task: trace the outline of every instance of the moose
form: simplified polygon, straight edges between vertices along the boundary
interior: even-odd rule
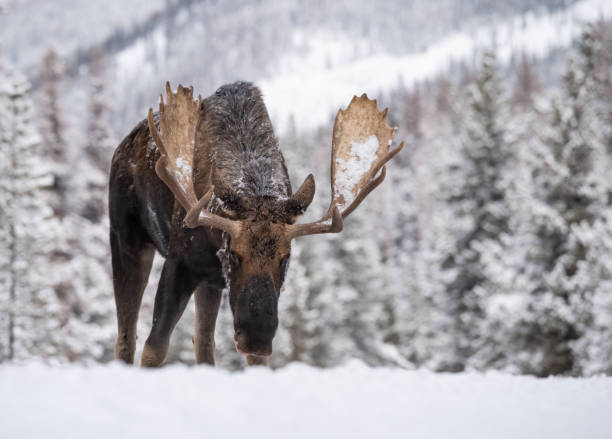
[[[118,326],[114,357],[130,364],[134,361],[138,313],[156,249],[165,259],[155,298],[152,328],[143,348],[141,363],[143,367],[160,367],[168,352],[170,336],[191,297],[195,295],[196,318],[194,342],[196,362],[215,365],[214,330],[223,290],[229,288],[229,303],[233,315],[235,348],[246,357],[247,365],[267,365],[278,324],[278,300],[288,267],[292,240],[301,236],[341,232],[344,220],[385,177],[385,165],[404,145],[389,149],[396,129],[386,123],[386,110],[379,113],[376,102],[365,95],[354,97],[347,109],[338,111],[333,130],[331,174],[332,198],[328,212],[317,222],[298,224],[295,220],[305,212],[314,197],[315,183],[311,173],[298,190],[293,193],[284,159],[260,91],[251,83],[237,82],[220,87],[211,97],[194,99],[193,88],[179,85],[175,93],[166,83],[166,102],[160,96],[159,113],[149,109],[148,117],[139,123],[117,148],[112,159],[109,189],[110,238],[114,289]]]

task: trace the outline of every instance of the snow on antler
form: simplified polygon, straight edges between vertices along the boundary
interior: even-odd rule
[[[354,96],[346,110],[339,110],[335,120],[332,145],[332,174],[331,178],[332,192],[332,205],[337,205],[342,212],[343,217],[348,216],[371,191],[382,182],[385,176],[385,164],[403,148],[403,142],[393,151],[390,147],[397,127],[391,128],[387,123],[386,119],[387,109],[381,112],[378,111],[376,100],[371,100],[364,94],[360,97]],[[382,169],[380,176],[375,176]]]
[[[293,237],[324,233],[339,233],[343,227],[343,221],[363,200],[375,188],[384,180],[386,170],[384,165],[402,149],[403,143],[393,150],[390,148],[396,128],[390,128],[386,121],[387,109],[379,113],[375,100],[369,100],[364,93],[360,98],[354,96],[346,110],[339,110],[335,120],[332,144],[332,173],[331,177],[332,197],[329,209],[324,217],[314,223],[289,225],[287,228],[289,235]],[[307,180],[312,187],[312,194],[314,194],[314,179],[310,175]]]

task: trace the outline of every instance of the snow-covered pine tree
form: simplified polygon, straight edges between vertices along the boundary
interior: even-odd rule
[[[95,50],[92,55],[92,62],[90,66],[91,86],[88,101],[89,116],[87,126],[86,146],[77,155],[76,173],[70,184],[74,202],[73,208],[74,213],[64,220],[64,226],[71,232],[68,246],[73,254],[68,271],[65,275],[70,279],[70,314],[66,329],[66,348],[71,360],[86,361],[108,361],[113,358],[112,343],[115,333],[115,316],[108,253],[107,186],[108,172],[113,145],[110,129],[106,120],[110,111],[105,89],[105,60],[103,52]]]
[[[62,219],[68,212],[67,197],[69,190],[68,184],[70,167],[69,158],[65,136],[65,123],[62,117],[62,110],[60,101],[64,67],[61,61],[53,49],[49,49],[44,56],[40,73],[41,89],[37,103],[38,123],[42,139],[42,150],[48,164],[49,172],[53,177],[53,183],[49,190],[51,194],[50,202],[56,216]]]
[[[532,62],[527,55],[523,52],[517,71],[517,75],[512,98],[512,104],[519,107],[523,110],[527,109],[533,105],[533,101],[534,95],[540,90],[540,85],[536,74],[532,66]]]
[[[365,361],[381,365],[385,363],[385,358],[381,355],[380,348],[383,342],[379,329],[379,320],[384,313],[383,307],[385,300],[386,287],[382,267],[380,251],[376,242],[374,228],[368,218],[366,210],[359,212],[355,212],[344,231],[343,236],[338,237],[335,249],[339,258],[342,262],[344,278],[341,282],[341,287],[346,292],[337,305],[343,307],[346,318],[343,327],[347,329],[355,349],[353,356],[358,357]]]
[[[612,21],[601,20],[587,25],[582,35],[578,49],[579,56],[582,64],[587,88],[591,88],[590,92],[596,106],[596,110],[602,121],[603,141],[609,155],[612,156]]]
[[[589,60],[579,52],[569,63],[563,78],[561,99],[554,99],[552,106],[551,125],[541,141],[535,143],[532,164],[533,200],[525,223],[529,225],[533,241],[526,265],[532,278],[529,300],[517,311],[521,314],[514,336],[516,355],[520,371],[541,376],[556,374],[579,374],[588,368],[590,344],[584,338],[595,319],[594,296],[603,292],[609,284],[610,273],[607,261],[611,250],[606,245],[609,233],[607,199],[609,184],[605,174],[609,167],[601,137],[602,132],[588,80]]]
[[[116,142],[113,140],[112,131],[108,122],[111,108],[106,88],[106,59],[105,54],[101,49],[97,49],[92,52],[89,70],[90,74],[90,89],[88,97],[88,105],[87,134],[86,144],[81,158],[82,174],[87,180],[83,182],[87,191],[78,199],[79,204],[78,208],[80,215],[95,223],[99,223],[106,214],[106,197],[107,175],[110,168],[110,162]]]
[[[0,296],[2,327],[0,331],[0,359],[21,361],[33,358],[61,360],[63,353],[60,314],[60,303],[52,287],[54,276],[48,253],[55,247],[58,230],[49,205],[44,201],[43,190],[51,184],[51,177],[45,173],[41,157],[40,140],[32,125],[32,107],[28,96],[29,85],[25,78],[13,69],[5,60],[0,58]]]
[[[446,76],[442,75],[437,79],[437,90],[435,100],[435,107],[437,111],[443,113],[447,113],[451,111],[451,95],[452,85],[449,79]]]
[[[581,338],[572,345],[579,366],[574,369],[585,376],[599,373],[612,374],[612,283],[612,261],[609,257],[612,252],[612,211],[609,206],[592,226],[576,230],[580,240],[586,243],[590,250],[587,256],[587,265],[590,270],[589,274],[598,279],[598,285],[594,289],[587,305],[590,309],[585,314],[587,318],[581,319]],[[612,20],[601,20],[587,26],[580,41],[578,52],[578,60],[584,71],[584,79],[588,100],[587,105],[594,105],[595,109],[588,108],[587,114],[593,119],[591,129],[597,137],[592,140],[601,141],[603,149],[607,152],[608,159],[605,163],[606,176],[611,168],[612,152]],[[607,190],[607,205],[612,204],[612,186],[606,178]]]
[[[446,306],[446,291],[441,272],[441,259],[449,250],[450,239],[442,239],[448,231],[448,225],[457,218],[449,211],[446,200],[436,199],[445,183],[438,177],[447,174],[449,166],[457,162],[460,157],[454,113],[451,109],[455,99],[448,81],[440,79],[437,88],[422,93],[422,138],[409,143],[394,166],[402,166],[397,172],[390,173],[391,182],[386,183],[386,187],[392,188],[392,207],[385,214],[394,216],[393,235],[393,256],[391,261],[393,277],[388,282],[396,301],[396,316],[400,351],[409,362],[416,366],[429,365],[434,368],[446,363],[445,351],[453,343],[447,339],[445,314],[439,311]],[[433,151],[436,159],[432,161]]]
[[[411,90],[407,92],[404,98],[404,108],[402,124],[404,132],[408,133],[411,138],[419,139],[422,135],[421,127],[422,109],[420,85],[417,81]]]
[[[500,288],[499,284],[509,276],[498,277],[491,266],[503,266],[503,262],[499,260],[509,232],[510,211],[508,204],[509,183],[506,178],[506,168],[513,154],[506,130],[508,121],[494,53],[486,52],[483,56],[473,84],[469,90],[468,104],[462,124],[463,132],[460,161],[449,169],[450,178],[444,195],[454,218],[448,225],[448,235],[453,242],[442,262],[443,287],[445,298],[442,304],[446,317],[443,329],[447,334],[449,346],[445,347],[446,359],[436,367],[441,370],[460,371],[470,364],[470,360],[487,342],[481,338],[480,328],[486,316],[486,302],[490,294]],[[471,365],[485,367],[486,359],[480,359]]]

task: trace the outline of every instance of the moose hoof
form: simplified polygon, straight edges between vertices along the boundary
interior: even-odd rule
[[[246,358],[247,364],[250,366],[268,366],[268,357],[263,356],[249,355],[247,353]]]
[[[141,367],[159,367],[165,359],[167,353],[168,345],[156,347],[151,346],[149,343],[145,343],[142,354],[141,359]]]

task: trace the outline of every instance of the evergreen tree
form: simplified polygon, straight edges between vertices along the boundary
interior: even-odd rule
[[[79,161],[82,168],[80,174],[86,179],[79,184],[87,190],[78,198],[78,210],[80,215],[95,223],[100,223],[106,212],[106,193],[107,175],[110,168],[110,162],[115,144],[112,138],[110,127],[107,120],[110,112],[110,102],[106,93],[106,61],[104,52],[99,49],[93,51],[90,67],[90,90],[88,98],[88,108],[87,135],[86,144]]]
[[[606,208],[608,185],[604,174],[607,166],[598,119],[590,89],[588,75],[590,61],[579,53],[577,57],[570,60],[563,78],[562,98],[553,101],[551,125],[542,142],[535,145],[532,175],[534,198],[526,224],[530,225],[534,243],[526,264],[532,274],[533,284],[529,291],[531,296],[518,323],[514,347],[519,350],[519,356],[525,360],[520,366],[521,371],[541,375],[568,373],[577,374],[584,370],[585,350],[589,349],[581,339],[594,320],[593,296],[608,283],[609,273],[605,263],[609,251],[598,239],[596,230],[607,230]]]
[[[108,252],[107,188],[107,178],[113,145],[106,119],[110,110],[105,91],[105,60],[103,52],[97,50],[92,53],[92,62],[90,66],[91,86],[88,102],[89,114],[86,145],[77,155],[76,174],[70,183],[74,196],[76,212],[63,222],[69,233],[69,247],[73,256],[63,276],[69,280],[68,298],[69,310],[68,323],[65,328],[66,336],[66,349],[72,360],[87,361],[107,361],[113,359],[112,342],[115,331],[115,311],[112,296],[107,293],[112,290]]]
[[[590,88],[590,92],[596,106],[596,110],[602,122],[602,140],[609,155],[612,156],[612,21],[602,20],[596,23],[589,24],[585,29],[582,35],[578,49],[579,56],[583,67],[587,88]]]
[[[420,88],[419,83],[415,83],[413,89],[407,93],[404,99],[404,112],[402,124],[401,124],[408,134],[414,138],[417,139],[422,136],[421,127],[422,109]]]
[[[447,348],[449,355],[439,369],[457,371],[465,368],[469,360],[481,347],[479,327],[486,314],[485,302],[492,291],[497,290],[502,279],[488,276],[491,265],[500,264],[499,257],[509,230],[509,187],[506,175],[506,168],[513,155],[506,130],[507,119],[499,77],[496,70],[494,53],[488,52],[483,55],[481,64],[469,92],[468,107],[465,112],[460,159],[449,171],[452,178],[447,187],[446,199],[456,219],[449,225],[449,235],[454,237],[454,243],[443,260],[444,292],[444,312],[446,316],[445,330],[448,334],[450,344]],[[485,360],[478,360],[479,366]]]
[[[37,107],[39,124],[42,140],[42,150],[47,161],[50,173],[53,177],[53,183],[49,190],[51,194],[51,205],[57,217],[62,218],[69,212],[67,197],[69,190],[70,163],[65,136],[65,123],[62,117],[61,96],[61,89],[64,72],[64,66],[53,49],[49,49],[44,56],[40,76],[42,86]]]
[[[62,218],[63,241],[54,251],[53,256],[57,277],[54,287],[62,302],[62,312],[63,350],[70,361],[90,362],[95,361],[110,361],[113,357],[112,347],[115,330],[115,312],[112,295],[108,293],[112,290],[108,251],[108,221],[106,217],[106,188],[110,156],[106,158],[106,165],[97,150],[102,149],[108,156],[112,143],[106,130],[105,119],[108,109],[105,105],[103,57],[93,56],[91,95],[89,99],[90,119],[85,147],[69,154],[64,150],[52,164],[53,169],[71,169],[70,177],[65,184],[65,191],[70,193],[68,211]],[[49,88],[54,91],[59,84],[51,82]],[[46,93],[56,98],[49,100],[57,105],[56,95]],[[49,113],[47,119],[51,120],[56,111]],[[97,143],[102,148],[94,148]],[[46,129],[53,126],[46,124]]]
[[[45,359],[61,359],[63,354],[61,340],[60,303],[52,288],[47,287],[54,276],[49,259],[49,251],[54,248],[57,237],[57,224],[52,217],[52,211],[43,198],[43,191],[51,182],[42,165],[40,141],[32,126],[32,108],[28,97],[29,83],[5,61],[0,59],[0,256],[0,290],[3,322],[0,345],[0,359],[22,361],[34,357]]]
[[[451,111],[451,93],[452,85],[448,78],[444,76],[439,76],[437,83],[437,93],[435,99],[435,107],[438,112],[447,113]]]
[[[515,106],[519,106],[523,109],[526,109],[533,105],[533,97],[540,90],[540,85],[536,74],[533,70],[531,62],[525,53],[523,54],[517,70],[517,77],[512,98],[512,102]]]

